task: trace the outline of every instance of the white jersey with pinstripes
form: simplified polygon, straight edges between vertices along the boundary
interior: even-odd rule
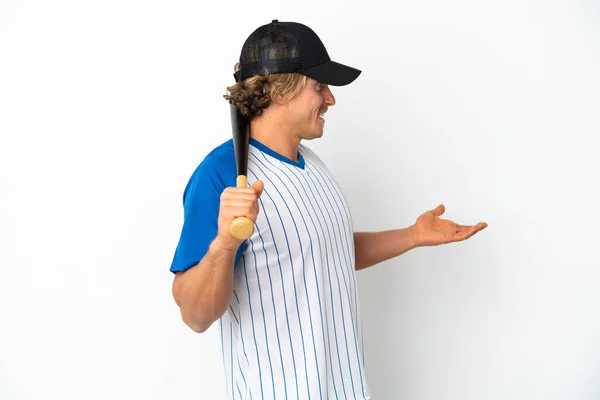
[[[249,149],[248,181],[263,180],[265,189],[259,201],[260,211],[254,234],[249,238],[241,258],[235,267],[233,302],[219,322],[228,399],[320,399],[371,399],[364,367],[364,352],[359,305],[355,275],[354,244],[351,213],[341,188],[315,153],[305,146],[299,145],[300,163],[293,164],[252,139]]]

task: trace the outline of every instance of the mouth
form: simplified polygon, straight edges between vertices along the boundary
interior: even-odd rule
[[[328,110],[321,110],[318,114],[318,119],[324,122],[325,121],[324,116],[327,111]]]

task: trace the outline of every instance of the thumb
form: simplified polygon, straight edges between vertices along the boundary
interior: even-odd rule
[[[264,188],[264,184],[262,181],[258,180],[251,185],[251,186],[256,192],[258,196],[259,197],[260,197],[262,193]]]
[[[434,215],[439,217],[440,216],[445,212],[445,207],[443,204],[439,204],[435,209],[431,210],[431,211]]]

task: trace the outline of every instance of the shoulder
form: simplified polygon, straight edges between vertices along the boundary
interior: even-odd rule
[[[236,180],[236,176],[235,155],[233,147],[233,141],[230,139],[210,151],[199,164],[192,173],[184,193],[184,201],[187,196],[192,195],[197,189],[201,189],[203,192],[208,191],[214,191],[220,194],[227,186],[235,186]]]
[[[232,166],[235,168],[235,156],[233,147],[233,143],[232,139],[224,142],[220,145],[216,147],[206,155],[204,159],[200,163],[196,169],[195,173],[200,171],[228,166],[233,162]]]

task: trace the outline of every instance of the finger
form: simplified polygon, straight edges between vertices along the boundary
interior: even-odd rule
[[[256,190],[250,187],[239,188],[235,187],[228,187],[223,190],[223,194],[228,194],[226,195],[235,194],[256,194]]]
[[[487,227],[487,223],[481,222],[474,226],[475,233],[476,232],[478,232],[486,228]]]
[[[226,218],[229,219],[234,219],[238,217],[246,217],[253,221],[254,222],[256,222],[257,215],[256,213],[251,211],[248,207],[232,207],[227,210],[227,213]]]
[[[239,193],[237,192],[227,193],[223,193],[222,197],[221,195],[221,199],[223,202],[230,201],[246,201],[253,202],[257,200],[257,196],[255,192],[251,190],[250,192]]]
[[[435,209],[431,210],[431,211],[434,215],[439,217],[440,216],[445,212],[445,207],[443,204],[439,204]]]
[[[471,227],[466,227],[460,228],[460,231],[455,235],[454,240],[455,241],[462,241],[468,239],[481,230],[482,229],[477,229],[476,225]]]
[[[472,235],[470,232],[464,231],[459,231],[461,232],[457,232],[452,238],[452,242],[459,242],[465,240],[471,236]]]
[[[264,184],[262,181],[258,180],[252,184],[252,188],[256,193],[258,197],[260,197],[262,193],[264,188]]]
[[[233,199],[227,199],[222,202],[222,207],[245,207],[249,209],[253,208],[255,204],[255,202],[251,200],[245,199],[235,198]]]
[[[487,223],[481,222],[473,226],[457,225],[460,229],[462,232],[462,230],[474,228],[477,231],[479,231],[486,228],[488,226]]]

